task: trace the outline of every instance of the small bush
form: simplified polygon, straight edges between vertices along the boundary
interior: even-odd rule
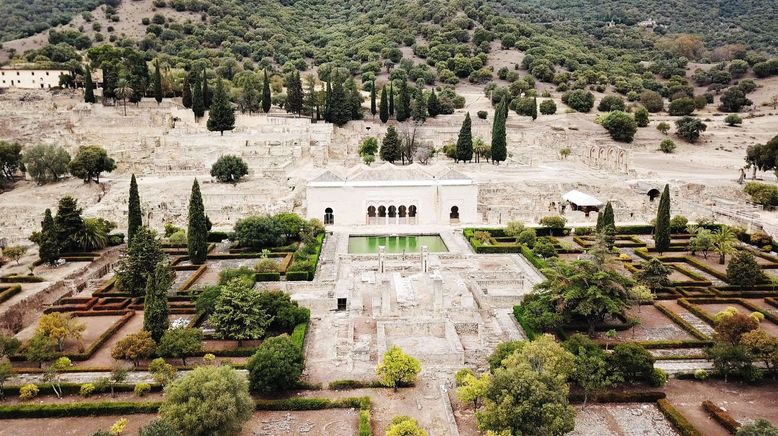
[[[673,153],[676,148],[675,142],[669,139],[665,139],[661,141],[660,146],[660,150],[665,153]]]
[[[654,368],[650,376],[648,381],[651,386],[656,387],[660,387],[666,384],[668,377],[667,373],[663,370],[659,368]]]
[[[79,390],[79,394],[84,397],[88,397],[92,395],[96,389],[95,385],[92,383],[85,383],[81,385]]]
[[[703,369],[697,369],[694,373],[694,378],[697,380],[703,381],[707,379],[709,376],[709,372]]]
[[[141,382],[142,383],[137,383],[134,388],[134,392],[135,396],[139,397],[143,397],[144,396],[151,391],[151,387],[149,383],[145,383]]]
[[[742,124],[742,119],[739,115],[735,114],[729,114],[724,120],[725,123],[729,126],[738,126]]]
[[[39,390],[37,386],[33,384],[24,384],[20,389],[19,398],[23,400],[28,400],[33,398],[37,396],[39,392]]]
[[[456,386],[462,386],[466,377],[469,375],[475,375],[471,369],[469,368],[463,368],[456,372],[455,376],[455,380]]]
[[[485,111],[478,111],[477,114],[478,118],[482,119],[486,119],[488,115],[489,114]]]

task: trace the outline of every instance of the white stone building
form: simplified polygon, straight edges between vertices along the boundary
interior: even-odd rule
[[[69,74],[68,70],[58,70],[54,69],[50,70],[32,69],[0,69],[0,88],[15,88],[42,89],[47,89],[59,86],[59,81],[60,75]]]
[[[387,163],[374,167],[362,165],[354,167],[343,176],[327,171],[307,183],[307,218],[319,218],[326,224],[349,225],[394,225],[480,223],[480,218],[477,213],[478,188],[472,179],[444,165],[432,166],[423,166],[415,163],[407,166],[399,166]]]

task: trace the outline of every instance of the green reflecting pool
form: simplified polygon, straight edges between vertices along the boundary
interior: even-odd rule
[[[386,246],[385,253],[416,253],[420,252],[422,246],[427,246],[430,252],[449,252],[440,235],[402,235],[394,236],[378,235],[376,236],[349,236],[348,253],[357,254],[378,253],[379,246]]]

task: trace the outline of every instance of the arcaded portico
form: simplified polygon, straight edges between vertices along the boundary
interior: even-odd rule
[[[307,184],[307,217],[321,219],[325,224],[352,225],[398,225],[480,223],[477,211],[478,188],[470,178],[444,165],[426,166],[415,164],[400,166],[387,163],[376,167],[361,165],[353,168],[342,176],[328,170]]]

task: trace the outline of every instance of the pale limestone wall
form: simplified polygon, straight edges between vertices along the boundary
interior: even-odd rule
[[[12,88],[47,89],[59,86],[59,79],[60,75],[69,73],[65,70],[30,70],[22,69],[18,70],[8,69],[0,69],[0,88]]]

